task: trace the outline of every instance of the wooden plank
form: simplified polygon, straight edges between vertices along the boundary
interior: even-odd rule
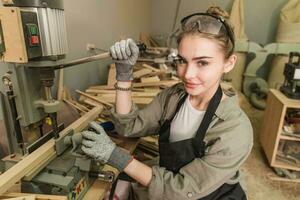
[[[300,141],[300,138],[295,137],[286,135],[280,135],[280,137],[279,135],[280,139],[285,140],[296,141]]]
[[[160,64],[159,65],[160,70],[167,72],[168,68],[168,66],[164,63]]]
[[[132,97],[132,101],[136,104],[144,104],[142,105],[149,104],[153,99],[154,98],[145,97]],[[111,104],[115,103],[115,96],[101,96],[97,98],[102,98],[100,99],[106,102],[113,103]]]
[[[133,75],[134,78],[140,78],[146,75],[147,75],[152,72],[152,70],[145,68],[147,69],[142,69],[134,72]]]
[[[2,194],[5,192],[13,185],[17,182],[27,174],[29,173],[39,165],[45,157],[54,153],[55,152],[54,147],[55,144],[53,139],[52,139],[40,147],[40,148],[29,155],[9,169],[2,174],[0,176],[0,194]]]
[[[274,174],[268,174],[267,177],[272,180],[274,181],[278,181],[289,182],[300,183],[300,179],[291,179],[283,177],[280,177]]]
[[[64,69],[59,69],[58,80],[58,87],[57,96],[57,100],[61,101],[62,99],[63,101],[64,86]]]
[[[24,176],[23,180],[30,181],[31,181],[33,177],[34,177],[45,167],[56,157],[56,153],[55,152],[51,152],[51,153],[42,159],[40,163],[36,165],[36,167],[32,169],[29,173]]]
[[[148,47],[152,46],[151,41],[150,41],[147,33],[140,33],[139,38],[139,40],[143,43]]]
[[[174,80],[179,81],[181,80],[177,77],[172,75],[171,79]]]
[[[75,108],[80,111],[80,112],[85,113],[88,111],[84,110],[78,106],[72,103],[72,102],[65,99],[63,101],[67,103],[69,105]]]
[[[77,90],[75,91],[83,96],[93,100],[99,103],[106,105],[110,107],[113,107],[113,105],[109,103],[108,103],[105,101],[99,99],[95,97],[85,93],[79,90]]]
[[[72,100],[73,99],[71,95],[70,91],[65,85],[63,88],[63,98],[62,96],[63,99]]]
[[[91,89],[87,89],[86,92],[87,93],[93,94],[99,96],[104,96],[104,97],[108,96],[112,96],[112,95],[114,96],[116,92],[115,90],[103,90]],[[131,96],[134,97],[154,97],[159,93],[157,92],[145,92],[144,90],[141,92],[131,92]],[[109,92],[106,92],[107,91]]]
[[[26,49],[22,23],[21,24],[21,19],[20,8],[12,7],[2,7],[0,10],[0,17],[5,45],[5,51],[3,55],[3,60],[6,62],[27,63],[28,61]]]
[[[286,169],[292,170],[294,171],[298,171],[299,173],[300,169],[300,165],[298,164],[294,164],[285,162],[278,159],[277,160],[275,156],[275,160],[272,164],[272,167],[274,167]],[[276,157],[276,152],[275,155]]]
[[[157,72],[161,71],[161,70],[154,67],[148,64],[145,63],[141,65],[143,66],[143,67],[152,71]]]
[[[83,110],[87,112],[90,110],[85,106],[74,100],[69,100],[69,101]]]
[[[36,196],[35,195],[31,195],[29,196],[23,196],[11,198],[2,198],[0,197],[1,200],[36,200]]]
[[[158,71],[156,72],[152,72],[147,75],[150,76],[157,76],[162,77],[167,80],[173,79],[172,78],[172,74],[170,72],[162,71]]]
[[[142,87],[157,86],[167,86],[169,87],[179,82],[180,81],[171,80],[168,80],[164,81],[155,82],[147,83],[133,83],[133,87]]]
[[[0,197],[1,200],[36,200],[36,199],[35,195],[31,196],[25,196],[21,197],[9,198],[2,198]]]
[[[114,94],[117,92],[115,90],[111,90],[99,89],[88,89],[84,92],[92,94]]]
[[[83,102],[89,105],[94,107],[99,106],[104,104],[98,103],[90,99],[84,99]]]
[[[54,147],[55,143],[55,139],[51,139],[43,145],[33,152],[25,157],[19,162],[9,169],[0,175],[0,195],[7,191],[9,188],[26,175],[32,172],[33,169],[40,165],[43,165],[43,159],[48,156],[54,153],[55,151]],[[89,122],[95,119],[103,110],[103,106],[99,106],[94,108],[89,112],[84,115],[78,119],[59,133],[61,137],[65,136],[72,128],[76,132],[80,131],[87,126]]]
[[[160,86],[165,86],[169,87],[175,84],[180,82],[181,81],[173,80],[164,80],[164,81],[149,83],[133,83],[133,87],[136,88],[143,87]],[[109,90],[113,90],[114,88],[113,86],[101,85],[99,86],[91,86],[90,89],[96,89],[105,90],[103,89]]]
[[[140,33],[139,40],[144,43],[145,43],[147,47],[157,47],[159,46],[156,41],[154,41],[148,33],[142,33],[144,32]]]
[[[152,77],[145,77],[141,78],[141,82],[144,83],[148,83],[159,82],[160,80],[158,76],[154,76]]]
[[[159,92],[155,91],[157,92],[132,92],[132,97],[153,97],[157,96]]]
[[[6,193],[2,196],[5,197],[17,197],[28,196],[35,195],[36,199],[37,200],[67,200],[67,197],[66,196],[52,195],[37,194],[25,193]]]

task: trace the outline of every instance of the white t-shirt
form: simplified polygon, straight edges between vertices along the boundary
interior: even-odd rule
[[[197,131],[202,121],[205,114],[205,111],[200,111],[194,108],[191,104],[189,98],[190,100],[190,95],[189,95],[173,119],[171,123],[170,134],[169,140],[170,142],[174,142],[187,139],[192,138],[196,135],[196,131]]]

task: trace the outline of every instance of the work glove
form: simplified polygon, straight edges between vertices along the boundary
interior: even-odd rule
[[[114,61],[116,66],[116,80],[119,81],[123,81],[125,82],[133,80],[133,66],[136,62],[138,58],[139,53],[139,49],[135,42],[131,39],[126,39],[128,40],[121,40],[120,42],[116,42],[113,46],[110,47],[110,54]]]
[[[123,171],[124,169],[129,163],[132,159],[132,156],[125,151],[118,147],[116,145],[109,137],[101,126],[95,122],[90,122],[89,126],[95,131],[85,131],[81,132],[81,133],[83,137],[81,150],[87,155],[100,162],[104,164],[106,163],[116,168],[120,171]]]

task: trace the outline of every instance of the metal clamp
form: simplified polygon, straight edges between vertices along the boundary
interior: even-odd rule
[[[94,177],[98,179],[99,180],[111,183],[112,182],[114,181],[115,176],[114,172],[110,171],[99,171],[97,172],[89,172],[89,176],[92,177]]]

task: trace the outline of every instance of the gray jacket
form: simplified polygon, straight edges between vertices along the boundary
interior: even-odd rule
[[[176,174],[157,165],[152,167],[153,172],[153,176],[147,191],[148,193],[148,199],[153,199],[157,200],[162,199],[182,200],[187,199],[198,199],[209,194],[225,183],[234,184],[239,181],[239,174],[237,172],[250,153],[253,143],[253,132],[251,124],[248,118],[238,105],[238,99],[236,95],[232,95],[222,99],[217,109],[204,139],[207,145],[204,157],[195,159],[190,163],[185,166]],[[139,137],[157,134],[163,121],[169,118],[175,112],[176,106],[181,96],[185,91],[183,85],[179,83],[163,91],[147,106],[140,111],[134,104],[131,113],[124,115],[117,114],[112,108],[112,118],[118,133],[127,137]]]

